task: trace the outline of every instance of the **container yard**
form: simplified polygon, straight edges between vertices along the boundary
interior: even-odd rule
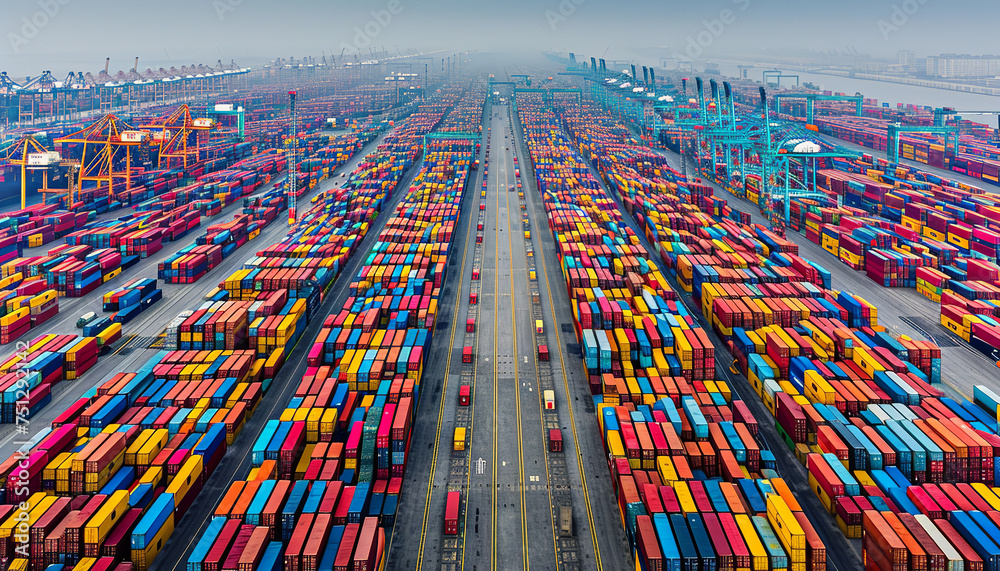
[[[893,64],[857,51],[849,73],[832,53],[771,62],[775,54],[722,57],[714,21],[677,20],[712,60],[608,47],[601,56],[571,26],[619,18],[596,4],[543,14],[554,34],[581,44],[578,52],[506,55],[484,47],[501,16],[483,17],[483,46],[421,51],[396,44],[417,22],[391,2],[336,53],[249,63],[168,65],[143,55],[127,71],[111,71],[28,74],[34,46],[0,76],[0,491],[0,565],[14,571],[371,571],[504,569],[688,571],[986,571],[1000,569],[1000,140],[992,79],[961,74],[928,103],[912,78],[948,71],[935,55]],[[223,1],[213,11],[275,29],[285,16]],[[852,87],[875,76],[911,99],[882,101]],[[979,110],[960,97],[945,105],[950,90],[979,95]],[[282,45],[262,36],[248,54]],[[33,23],[56,46],[58,18],[51,28]],[[301,22],[297,35],[313,36],[315,22]],[[325,34],[340,41],[340,21]]]

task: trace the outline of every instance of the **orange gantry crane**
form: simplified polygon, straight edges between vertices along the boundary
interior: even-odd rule
[[[21,193],[21,209],[26,208],[26,191],[28,171],[45,170],[43,181],[43,191],[47,190],[48,174],[48,169],[59,164],[60,160],[59,153],[50,151],[30,134],[24,136],[15,144],[8,148],[5,155],[0,162],[14,166],[20,167]]]
[[[159,146],[158,168],[170,168],[175,160],[185,169],[199,159],[200,141],[199,132],[208,131],[215,127],[215,120],[210,118],[192,118],[188,105],[182,104],[170,114],[154,122],[141,126],[141,129],[150,132],[151,144]]]
[[[59,152],[50,151],[31,134],[24,136],[15,144],[8,148],[5,154],[0,160],[0,164],[7,164],[21,167],[21,209],[26,208],[27,172],[32,171],[42,171],[43,175],[41,188],[37,191],[43,194],[43,203],[48,203],[49,195],[53,195],[57,198],[62,195],[68,195],[70,204],[74,199],[74,187],[75,173],[79,166],[79,161],[62,159]],[[55,170],[58,179],[58,168],[67,168],[67,189],[48,187],[50,171]]]
[[[133,127],[118,117],[109,114],[87,127],[56,140],[60,144],[82,144],[82,152],[80,163],[79,183],[81,188],[88,182],[94,182],[98,190],[106,187],[112,200],[116,198],[116,182],[125,182],[120,191],[130,186],[132,169],[131,163],[132,149],[150,142],[150,133]]]

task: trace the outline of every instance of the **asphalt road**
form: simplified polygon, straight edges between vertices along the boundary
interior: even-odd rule
[[[464,328],[456,344],[454,334],[446,347],[433,346],[425,370],[425,397],[435,399],[435,408],[423,406],[414,427],[413,452],[403,496],[389,556],[389,569],[438,568],[454,564],[456,569],[526,569],[533,563],[544,568],[555,568],[551,514],[544,479],[545,438],[541,426],[539,394],[534,387],[532,329],[526,265],[517,195],[506,190],[515,183],[513,157],[507,149],[510,142],[507,108],[491,108],[487,115],[488,156],[469,187],[473,194],[463,212],[462,257],[456,253],[450,262],[462,261],[458,272],[451,275],[442,297],[456,296],[456,304],[448,309],[451,329]],[[478,299],[472,389],[472,419],[463,462],[469,466],[463,497],[465,515],[457,538],[444,537],[441,523],[449,479],[458,457],[451,449],[462,367],[461,358],[476,248],[471,226],[478,217],[479,204],[485,207]],[[483,169],[488,169],[486,197],[481,197]],[[421,529],[421,534],[400,533],[405,529]],[[457,561],[446,561],[442,557],[455,555]]]
[[[257,237],[243,246],[193,284],[166,284],[159,280],[158,285],[163,291],[163,299],[123,327],[123,338],[133,335],[152,341],[177,314],[186,309],[194,309],[212,288],[261,250],[280,241],[288,232],[285,215],[280,213]],[[113,280],[81,298],[59,298],[60,309],[57,315],[20,338],[27,341],[43,334],[83,334],[74,324],[81,315],[91,311],[103,316],[102,309],[102,295],[134,278],[156,278],[158,263],[190,243],[203,233],[206,226],[228,220],[243,208],[241,199],[226,207],[220,215],[202,219],[201,226],[179,240],[165,244],[163,249],[133,266]],[[52,390],[52,402],[30,419],[29,433],[34,433],[51,424],[54,419],[92,387],[123,371],[134,371],[158,350],[145,348],[150,343],[140,344],[137,339],[116,354],[100,357],[97,364],[79,379],[57,383]],[[332,188],[347,179],[339,176],[343,172],[348,173],[383,140],[384,134],[367,145],[348,162],[297,201],[308,206],[311,197],[322,190]],[[16,424],[0,425],[0,457],[7,457],[19,448]],[[46,247],[33,249],[40,253],[58,244],[50,243]],[[10,345],[3,355],[13,354],[16,346]],[[125,215],[129,210],[113,212],[112,217]]]

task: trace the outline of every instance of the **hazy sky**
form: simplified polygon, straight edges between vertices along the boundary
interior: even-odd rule
[[[131,68],[134,56],[140,56],[140,68],[234,60],[246,66],[279,57],[348,53],[384,45],[390,52],[399,49],[566,50],[590,56],[607,52],[608,59],[694,53],[703,58],[748,50],[800,55],[804,49],[843,51],[851,47],[878,57],[893,57],[899,49],[912,49],[923,55],[945,52],[1000,53],[994,25],[1000,9],[996,0],[839,0],[830,2],[774,0],[718,0],[677,2],[672,0],[211,0],[0,0],[0,70],[15,76],[34,75],[47,68],[60,78],[69,70],[98,72],[110,56],[112,72]]]

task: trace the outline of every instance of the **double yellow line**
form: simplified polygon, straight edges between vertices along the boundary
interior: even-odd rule
[[[526,508],[524,491],[523,441],[521,427],[520,387],[518,383],[516,320],[513,295],[513,246],[510,234],[510,206],[509,193],[501,187],[499,175],[495,184],[497,216],[495,260],[499,261],[499,247],[501,227],[499,218],[500,192],[504,193],[507,210],[507,220],[510,278],[512,342],[512,360],[514,364],[515,412],[517,427],[520,513],[521,525],[523,570],[528,571],[530,564],[527,541],[528,537],[526,526]],[[494,352],[493,357],[494,377],[493,422],[493,445],[491,499],[491,569],[498,569],[497,553],[497,469],[499,432],[498,417],[498,372],[499,320],[494,319]],[[497,264],[495,279],[494,316],[499,313],[499,269]],[[504,157],[504,172],[508,167],[506,152],[501,152]],[[507,145],[498,138],[498,145]]]
[[[499,335],[498,321],[497,317],[499,306],[499,274],[498,270],[499,250],[499,178],[495,175],[496,183],[496,214],[494,270],[494,332],[493,355],[493,411],[491,472],[491,541],[490,545],[491,555],[490,570],[497,570],[497,497],[498,489],[497,485],[498,445],[498,390],[497,386],[498,374],[498,366],[497,362]]]
[[[559,557],[559,551],[556,525],[553,514],[552,488],[548,484],[551,482],[548,462],[549,458],[548,441],[545,414],[545,408],[538,359],[537,347],[532,347],[532,354],[535,371],[537,400],[541,431],[542,456],[544,461],[546,490],[547,491],[549,510],[549,519],[552,523],[551,527],[552,535],[552,544],[555,561],[558,569]],[[526,248],[530,242],[530,238],[524,238]],[[554,330],[556,322],[553,314],[552,327]],[[536,263],[536,282],[537,278],[538,267]],[[526,196],[524,202],[526,209],[527,207]],[[532,306],[534,302],[532,299]]]
[[[530,567],[527,526],[525,494],[525,480],[523,456],[523,443],[520,392],[520,384],[518,370],[517,323],[514,302],[514,277],[512,231],[510,220],[510,193],[505,187],[503,191],[505,198],[507,213],[508,250],[510,273],[511,321],[513,343],[512,352],[512,361],[514,365],[515,405],[517,428],[519,482],[519,490],[521,522],[523,567],[525,571]],[[504,152],[504,169],[507,173],[508,165],[508,153]],[[498,178],[498,195],[500,191]]]

